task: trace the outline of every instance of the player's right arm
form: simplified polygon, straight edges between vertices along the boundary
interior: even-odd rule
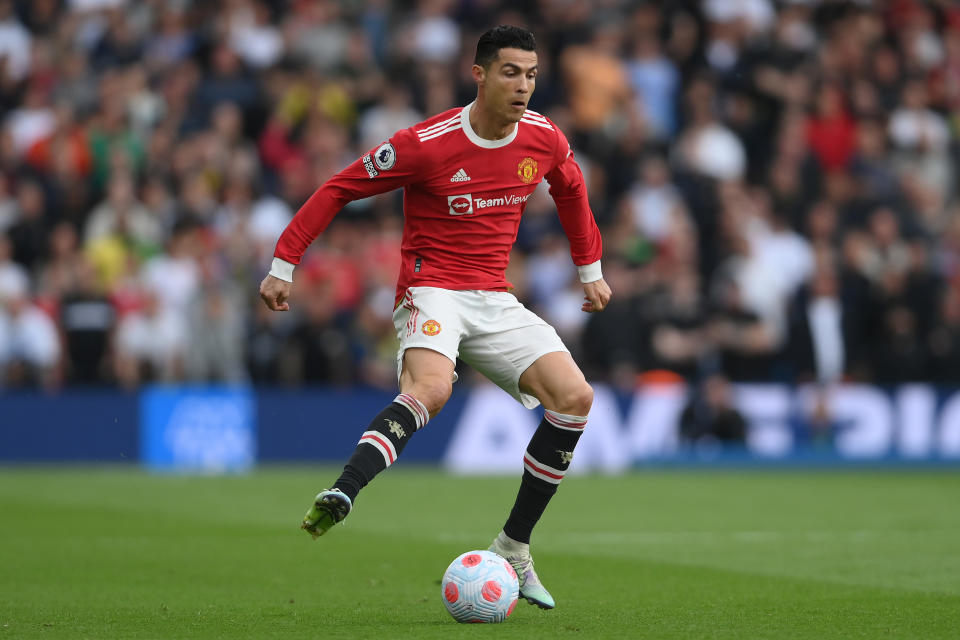
[[[271,310],[284,311],[289,309],[288,299],[290,294],[294,267],[299,264],[307,248],[329,224],[337,213],[349,202],[393,190],[418,180],[418,170],[422,170],[419,157],[419,140],[413,129],[405,129],[398,132],[388,141],[369,151],[318,188],[299,210],[278,239],[270,272],[260,284],[260,296]]]

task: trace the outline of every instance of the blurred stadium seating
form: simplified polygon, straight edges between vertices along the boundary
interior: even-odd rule
[[[728,383],[776,383],[792,399],[808,384],[827,390],[800,404],[806,438],[836,423],[829,389],[843,382],[893,388],[920,381],[938,412],[946,397],[933,390],[960,382],[960,195],[956,188],[960,127],[960,10],[947,1],[826,2],[791,0],[645,2],[602,0],[354,2],[325,0],[0,0],[0,399],[38,392],[67,394],[91,387],[139,391],[154,383],[393,389],[395,382],[395,334],[390,320],[402,222],[398,192],[354,203],[342,212],[299,267],[291,314],[270,314],[255,293],[281,229],[318,184],[399,128],[474,97],[469,70],[478,33],[499,22],[529,26],[537,36],[542,70],[531,106],[564,128],[587,177],[593,208],[605,239],[605,275],[616,297],[606,313],[590,316],[579,312],[580,290],[550,198],[542,190],[529,201],[508,275],[522,300],[556,326],[592,381],[625,395],[653,383],[686,383],[694,390],[681,435],[695,439],[734,404]],[[789,401],[776,415],[792,415]]]

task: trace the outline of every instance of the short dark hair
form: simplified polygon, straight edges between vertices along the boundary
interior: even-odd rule
[[[478,40],[474,64],[485,67],[498,58],[499,50],[503,48],[515,48],[527,51],[536,51],[536,41],[531,31],[520,27],[509,25],[500,25],[486,31]]]

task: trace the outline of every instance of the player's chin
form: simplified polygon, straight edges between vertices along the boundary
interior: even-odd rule
[[[508,119],[514,122],[519,122],[525,112],[527,107],[525,103],[510,103],[508,106],[506,115]]]

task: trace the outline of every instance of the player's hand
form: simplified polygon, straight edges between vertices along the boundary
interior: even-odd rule
[[[583,312],[596,312],[603,311],[606,307],[612,295],[611,289],[607,284],[603,278],[589,283],[583,283],[586,303],[585,301],[581,308]]]
[[[259,291],[261,297],[269,309],[276,311],[287,311],[290,307],[287,301],[290,295],[292,283],[282,280],[271,275],[267,275],[260,284]]]

